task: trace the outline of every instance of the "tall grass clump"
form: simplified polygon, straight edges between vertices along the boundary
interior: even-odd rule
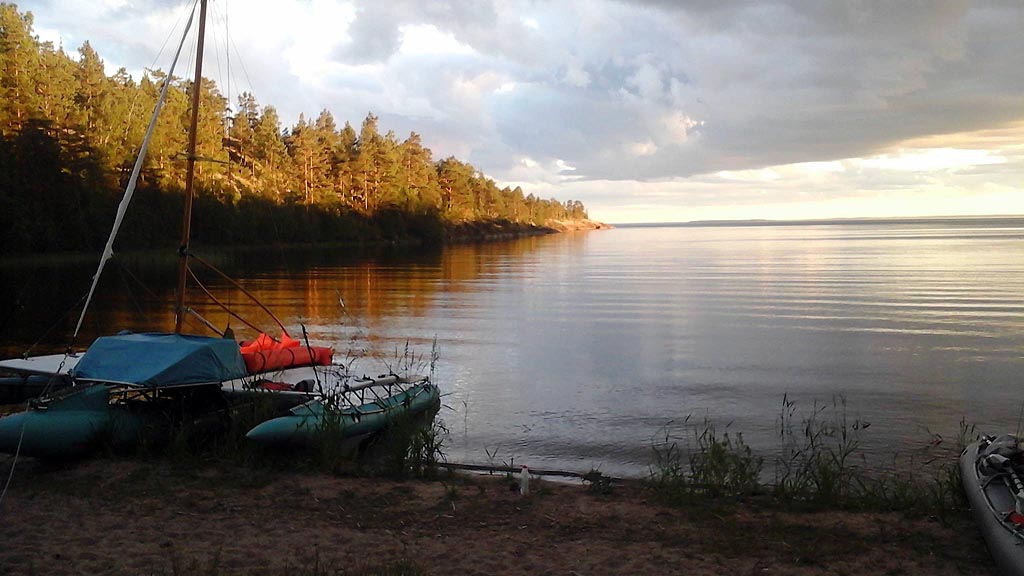
[[[853,502],[863,507],[913,511],[929,514],[943,519],[950,513],[966,510],[968,505],[958,467],[959,456],[968,444],[978,439],[979,435],[975,426],[969,424],[962,418],[959,423],[959,430],[953,438],[947,439],[935,433],[920,455],[902,461],[896,456],[888,474],[870,476],[863,484],[861,491]]]
[[[836,508],[917,512],[941,517],[965,508],[966,504],[957,469],[958,456],[967,444],[977,438],[976,430],[961,419],[959,433],[950,440],[934,434],[923,450],[908,457],[894,455],[892,465],[880,470],[878,466],[868,466],[861,438],[871,424],[858,418],[850,418],[844,397],[837,397],[827,404],[815,404],[807,415],[799,416],[794,402],[786,395],[783,399],[776,430],[778,445],[766,472],[765,457],[755,454],[738,433],[718,433],[707,417],[696,425],[685,419],[682,427],[689,433],[682,438],[675,437],[667,425],[653,444],[653,462],[647,480],[648,486],[663,499],[675,503],[691,502],[695,497],[716,498],[725,496],[764,495],[781,504],[812,508]]]
[[[961,418],[958,435],[949,441],[936,434],[917,453],[892,456],[892,464],[882,469],[866,466],[866,456],[862,450],[861,436],[870,427],[870,423],[849,416],[845,399],[837,396],[830,404],[812,406],[811,413],[799,420],[795,417],[795,402],[784,396],[778,424],[780,451],[775,460],[775,482],[769,487],[779,501],[800,503],[813,507],[834,507],[858,509],[912,511],[938,516],[965,509],[966,503],[957,469],[958,457],[966,445],[977,437],[976,430]]]
[[[352,399],[344,390],[323,391],[321,400],[322,414],[316,431],[315,458],[318,468],[337,472],[339,465],[350,468],[354,460],[359,459],[355,464],[364,471],[395,477],[428,477],[435,474],[438,463],[446,459],[444,450],[449,433],[443,422],[434,419],[440,405],[434,406],[421,413],[413,415],[402,413],[389,418],[384,429],[368,438],[355,442],[345,437],[345,426],[351,425],[354,414]],[[432,380],[439,355],[435,339],[429,357],[414,352],[407,341],[403,349],[396,347],[390,360],[378,358],[385,366],[388,374],[414,378],[413,374],[429,370],[428,380]],[[373,396],[382,407],[383,399],[374,392]]]
[[[435,418],[436,410],[429,410],[425,413],[413,416],[401,416],[375,438],[365,454],[368,465],[372,471],[393,478],[436,478],[440,463],[448,461],[445,451],[450,432],[443,422]]]
[[[653,444],[655,462],[651,469],[648,481],[655,491],[670,501],[683,502],[705,496],[714,497],[752,494],[760,489],[760,478],[764,459],[754,455],[750,447],[745,443],[741,434],[732,434],[728,431],[719,434],[706,417],[700,425],[691,424],[689,415],[681,424],[687,435],[681,438],[674,437],[669,426],[664,427],[658,441]]]
[[[834,503],[846,501],[862,488],[864,479],[856,457],[861,446],[859,432],[868,425],[858,419],[848,419],[845,398],[834,397],[831,404],[821,405],[815,404],[809,415],[798,422],[795,417],[796,404],[784,395],[778,423],[780,451],[775,461],[774,495],[782,499],[806,500],[815,503]]]

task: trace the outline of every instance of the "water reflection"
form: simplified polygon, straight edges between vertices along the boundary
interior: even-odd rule
[[[457,294],[488,289],[479,280],[508,274],[510,262],[531,262],[529,254],[538,248],[536,237],[501,243],[462,245],[443,250],[275,249],[202,253],[203,257],[232,277],[276,314],[290,330],[304,323],[317,338],[331,338],[388,324],[390,319],[419,318],[432,315],[438,306],[457,305]],[[0,349],[5,356],[19,355],[32,343],[36,354],[64,350],[79,313],[81,299],[88,289],[95,263],[84,258],[70,262],[44,258],[0,265],[0,300],[7,304],[0,314]],[[111,261],[104,274],[77,345],[84,346],[98,336],[124,329],[135,331],[168,331],[173,329],[173,305],[177,268],[176,258],[163,254],[130,254]],[[274,320],[236,286],[196,262],[192,265],[204,286],[220,301],[262,329],[277,331]],[[229,326],[242,339],[256,334],[207,298],[199,287],[191,286],[188,295],[189,305],[219,328]],[[192,333],[208,332],[199,321],[190,318],[186,321]]]
[[[873,423],[863,442],[876,455],[917,448],[928,438],[927,429],[951,436],[961,415],[993,432],[1015,428],[1021,404],[1019,389],[1024,361],[1024,221],[1003,221],[987,225],[955,223],[734,228],[642,228],[453,247],[435,252],[270,251],[207,255],[277,312],[289,327],[303,323],[315,343],[330,343],[343,354],[391,357],[407,343],[424,355],[436,339],[440,352],[437,379],[446,395],[441,415],[452,429],[451,458],[482,462],[490,458],[581,469],[597,466],[609,473],[643,473],[651,455],[650,443],[661,426],[693,414],[739,430],[758,450],[776,447],[774,431],[784,393],[806,410],[843,394],[851,414]],[[92,263],[80,266],[48,264],[3,268],[0,289],[6,321],[0,341],[7,354],[21,352],[83,294],[93,270]],[[170,330],[174,260],[131,259],[107,274],[82,341],[122,328]],[[273,323],[231,285],[206,272],[201,276],[217,297],[269,328]],[[45,339],[40,349],[61,350],[74,319],[68,318]],[[210,305],[196,306],[219,327],[230,319]],[[252,333],[231,321],[239,336]]]

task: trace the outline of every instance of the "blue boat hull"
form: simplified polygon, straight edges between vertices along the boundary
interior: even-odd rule
[[[45,408],[38,407],[0,418],[0,452],[43,458],[70,458],[82,456],[92,451],[102,442],[108,442],[114,446],[136,443],[143,429],[142,420],[134,413],[109,406],[109,392],[105,386],[93,386],[45,404]]]
[[[325,408],[322,402],[315,401],[294,408],[289,415],[269,420],[258,425],[249,431],[246,436],[250,440],[262,445],[276,447],[307,447],[314,446],[323,439],[325,434],[336,440],[353,438],[363,436],[381,431],[398,418],[415,416],[426,411],[439,403],[439,389],[434,385],[426,381],[381,400],[354,407],[347,407],[334,412]]]

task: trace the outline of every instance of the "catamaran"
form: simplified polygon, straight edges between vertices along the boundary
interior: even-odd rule
[[[348,439],[377,432],[402,415],[415,415],[439,404],[439,390],[429,377],[388,373],[375,378],[355,377],[344,363],[334,362],[332,349],[291,338],[283,324],[250,293],[190,250],[198,117],[204,41],[208,0],[198,0],[198,33],[189,136],[186,153],[186,180],[175,310],[174,333],[119,334],[97,338],[81,355],[69,349],[63,354],[0,360],[0,372],[14,375],[8,384],[40,389],[41,395],[29,402],[25,410],[0,418],[0,453],[59,459],[84,455],[105,443],[118,448],[166,439],[173,431],[224,427],[237,403],[257,395],[271,399],[280,416],[258,425],[247,435],[252,441],[273,446],[304,445],[315,443],[329,421],[331,433]],[[185,296],[193,262],[209,267],[230,281],[271,316],[282,330],[278,338],[262,333],[252,342],[237,342],[228,330],[221,332],[186,303]],[[74,343],[107,261],[112,257],[115,239],[134,192],[143,161],[177,63],[196,14],[194,7],[162,88],[80,316],[70,340]],[[188,335],[182,332],[185,316],[194,317],[217,336]],[[207,296],[234,318],[256,328],[204,289]]]

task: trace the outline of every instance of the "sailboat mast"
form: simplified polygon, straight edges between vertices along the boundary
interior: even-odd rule
[[[194,179],[196,156],[196,146],[201,84],[207,5],[207,0],[200,0],[200,13],[194,81],[192,87],[192,103],[188,145],[186,153],[186,173],[184,209],[181,242],[179,248],[179,271],[175,317],[175,333],[180,333],[185,313],[185,294],[188,266],[191,222],[194,191]]]

